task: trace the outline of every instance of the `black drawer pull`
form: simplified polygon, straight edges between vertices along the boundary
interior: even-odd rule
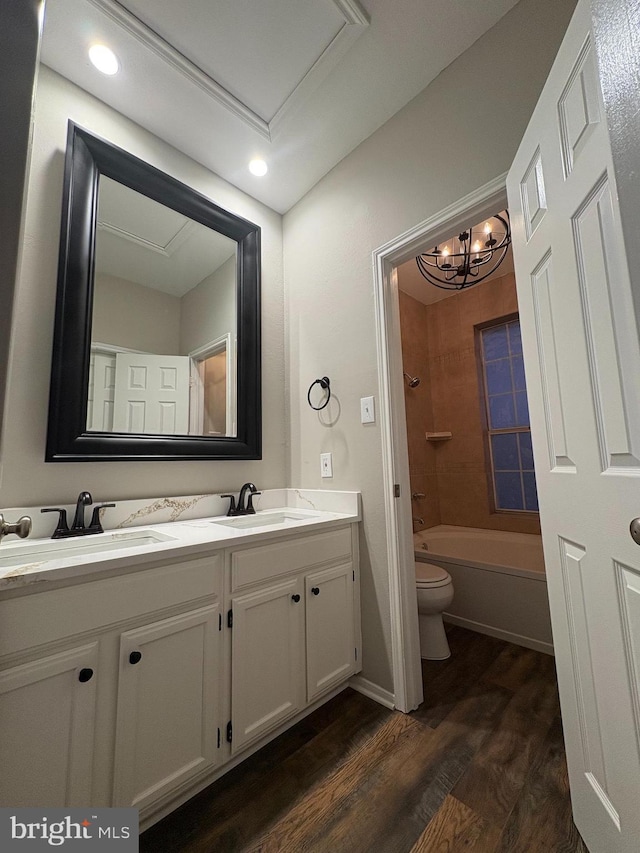
[[[294,602],[296,603],[300,602],[301,596],[298,594],[293,594],[291,597]]]
[[[319,587],[312,587],[311,590],[312,593],[317,596],[318,595],[320,594],[320,590]]]
[[[94,670],[90,668],[82,668],[79,673],[78,680],[82,683],[88,682],[92,678],[94,674]]]
[[[132,651],[129,656],[129,660],[130,664],[134,665],[140,662],[142,658],[142,653],[139,651]]]

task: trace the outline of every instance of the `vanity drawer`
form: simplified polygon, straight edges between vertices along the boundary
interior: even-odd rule
[[[265,545],[234,551],[231,558],[231,583],[232,591],[266,580],[312,567],[329,562],[350,560],[352,553],[351,529],[347,526],[329,532],[287,540],[269,545]]]
[[[201,598],[221,595],[223,559],[220,551],[204,558],[135,571],[131,573],[38,593],[0,600],[0,658],[41,644],[54,642],[83,632],[98,631],[110,625],[170,607],[179,606]]]

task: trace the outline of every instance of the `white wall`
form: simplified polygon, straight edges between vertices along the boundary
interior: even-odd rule
[[[38,79],[34,141],[28,191],[22,268],[16,286],[6,403],[6,416],[1,450],[0,507],[74,502],[80,490],[89,489],[97,500],[189,494],[232,490],[249,480],[264,488],[282,487],[286,481],[284,402],[282,217],[248,196],[43,66]],[[252,462],[216,461],[97,463],[44,463],[44,459],[57,268],[64,157],[68,118],[200,191],[223,207],[262,226],[263,351],[263,460]]]
[[[96,273],[95,280],[92,325],[92,341],[161,355],[180,355],[181,298],[131,281],[110,275]]]
[[[379,393],[371,252],[508,169],[575,5],[574,0],[523,0],[489,32],[443,72],[430,86],[340,163],[284,217],[287,319],[288,379],[290,390],[291,484],[307,488],[358,489],[362,490],[364,519],[361,533],[364,677],[392,691],[388,574],[379,425],[360,425],[360,397]],[[307,407],[307,386],[323,374],[329,376],[336,405],[330,410],[333,424]],[[320,480],[319,453],[332,451],[334,476],[332,480]]]
[[[236,258],[232,257],[214,272],[182,297],[181,304],[180,339],[181,351],[185,355],[229,333],[235,339],[237,326],[236,317]]]

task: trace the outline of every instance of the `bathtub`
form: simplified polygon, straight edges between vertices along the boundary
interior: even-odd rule
[[[445,525],[437,526],[414,534],[415,559],[419,561],[433,563],[446,569],[452,577],[454,586],[454,600],[448,611],[443,614],[445,621],[553,655],[553,648],[541,536]]]

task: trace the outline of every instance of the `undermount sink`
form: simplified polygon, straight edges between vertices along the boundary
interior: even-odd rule
[[[307,514],[297,513],[293,511],[284,510],[272,512],[258,513],[254,515],[235,517],[227,517],[223,519],[214,521],[211,523],[238,529],[242,529],[267,526],[281,524],[292,521],[299,521],[308,520],[314,517]]]
[[[105,552],[127,548],[149,546],[168,541],[176,541],[176,537],[150,530],[137,530],[129,532],[118,532],[83,536],[76,539],[49,540],[45,542],[32,543],[8,543],[0,547],[0,568],[22,565],[29,563],[95,554],[99,555]]]

